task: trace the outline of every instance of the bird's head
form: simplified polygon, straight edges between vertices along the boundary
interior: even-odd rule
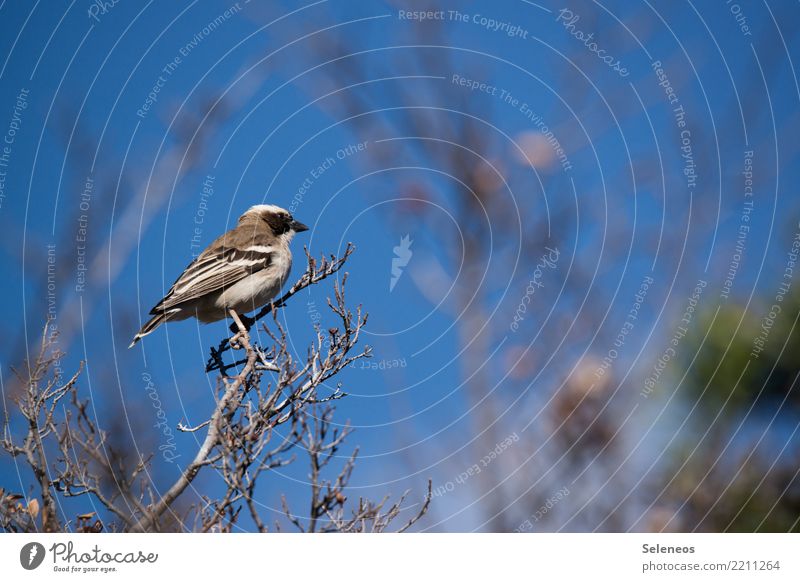
[[[286,210],[274,205],[261,204],[250,207],[240,218],[239,222],[253,219],[262,221],[268,225],[272,232],[277,237],[281,237],[288,241],[297,233],[309,230],[308,226],[294,219],[292,215]]]

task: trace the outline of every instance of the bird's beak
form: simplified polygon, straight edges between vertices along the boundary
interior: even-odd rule
[[[301,232],[309,230],[309,227],[302,223],[296,220],[293,220],[291,224],[291,228],[296,232]]]

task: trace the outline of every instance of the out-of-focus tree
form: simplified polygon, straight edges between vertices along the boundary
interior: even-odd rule
[[[673,368],[687,371],[684,385],[687,401],[695,405],[685,435],[679,442],[679,450],[664,470],[668,486],[661,496],[671,507],[681,507],[672,519],[684,528],[703,531],[772,532],[800,531],[800,447],[797,432],[800,421],[800,367],[796,355],[800,349],[800,293],[793,291],[771,304],[766,297],[748,308],[735,303],[701,315],[703,323],[687,344],[682,359]]]
[[[686,196],[685,176],[650,152],[602,169],[590,191],[575,191],[576,175],[565,171],[562,155],[577,156],[627,123],[643,124],[641,108],[661,104],[664,94],[634,95],[609,80],[597,58],[579,43],[562,48],[564,58],[536,62],[538,67],[559,70],[532,94],[519,95],[542,120],[510,120],[501,101],[453,82],[454,75],[493,86],[506,66],[522,79],[540,72],[525,59],[513,62],[465,48],[442,20],[426,20],[392,28],[391,43],[381,36],[379,46],[336,25],[336,16],[319,11],[301,24],[290,22],[283,28],[284,41],[310,34],[304,58],[284,63],[288,75],[300,74],[297,82],[319,106],[361,140],[370,139],[368,170],[403,169],[381,173],[383,187],[408,201],[385,218],[407,233],[416,229],[433,238],[440,252],[429,254],[411,274],[420,293],[449,314],[457,325],[459,374],[469,411],[471,433],[465,441],[442,444],[444,450],[461,449],[438,467],[441,483],[490,451],[516,426],[524,435],[519,444],[469,481],[471,508],[480,514],[477,527],[493,531],[518,530],[525,519],[532,529],[623,530],[633,527],[658,530],[665,506],[653,502],[649,489],[623,469],[639,437],[626,422],[641,377],[624,371],[624,358],[600,377],[596,373],[614,340],[630,303],[620,293],[620,279],[626,268],[658,259],[664,283],[680,267],[677,289],[688,288],[688,272],[702,272],[702,257],[684,249],[705,244],[708,233],[684,227],[697,215],[711,215],[719,202],[712,196]],[[518,296],[524,296],[549,248],[560,250],[560,259],[551,279],[525,307],[524,324],[509,334]],[[604,38],[615,55],[635,48],[623,42],[600,7],[587,4],[580,7],[581,26]],[[699,123],[691,126],[698,166],[710,167],[717,137]],[[637,212],[632,201],[644,192],[663,193],[666,229],[659,213]],[[638,39],[646,41],[657,25],[656,15],[636,10]],[[387,6],[391,11],[460,8],[428,2],[392,1]],[[674,89],[685,96],[692,81],[684,65],[670,67]],[[659,151],[680,150],[679,131],[658,134]],[[544,512],[554,492],[578,482],[566,502]],[[658,492],[664,475],[647,472],[646,480]],[[724,146],[722,157],[739,155],[738,146]],[[432,209],[428,201],[446,207],[452,219]],[[697,518],[686,517],[680,528],[694,528]],[[653,290],[647,301],[663,299]],[[602,108],[598,103],[594,90],[602,92]],[[568,96],[568,112],[559,96]],[[542,514],[533,524],[528,516]],[[775,63],[775,53],[764,57]]]

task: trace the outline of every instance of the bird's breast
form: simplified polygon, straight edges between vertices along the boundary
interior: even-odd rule
[[[228,287],[220,294],[215,303],[218,308],[226,310],[231,308],[241,312],[249,312],[264,305],[276,297],[287,280],[291,267],[291,254],[278,252],[273,255],[270,265],[266,268],[256,272]]]

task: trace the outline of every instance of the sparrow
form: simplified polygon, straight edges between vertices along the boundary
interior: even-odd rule
[[[287,210],[273,205],[262,204],[250,207],[239,219],[237,226],[216,239],[186,267],[165,296],[150,310],[151,318],[134,337],[129,349],[164,322],[183,320],[193,316],[202,322],[208,323],[225,319],[231,309],[240,314],[252,311],[271,301],[284,285],[291,269],[292,257],[289,244],[296,233],[308,230],[307,226],[295,220]]]

